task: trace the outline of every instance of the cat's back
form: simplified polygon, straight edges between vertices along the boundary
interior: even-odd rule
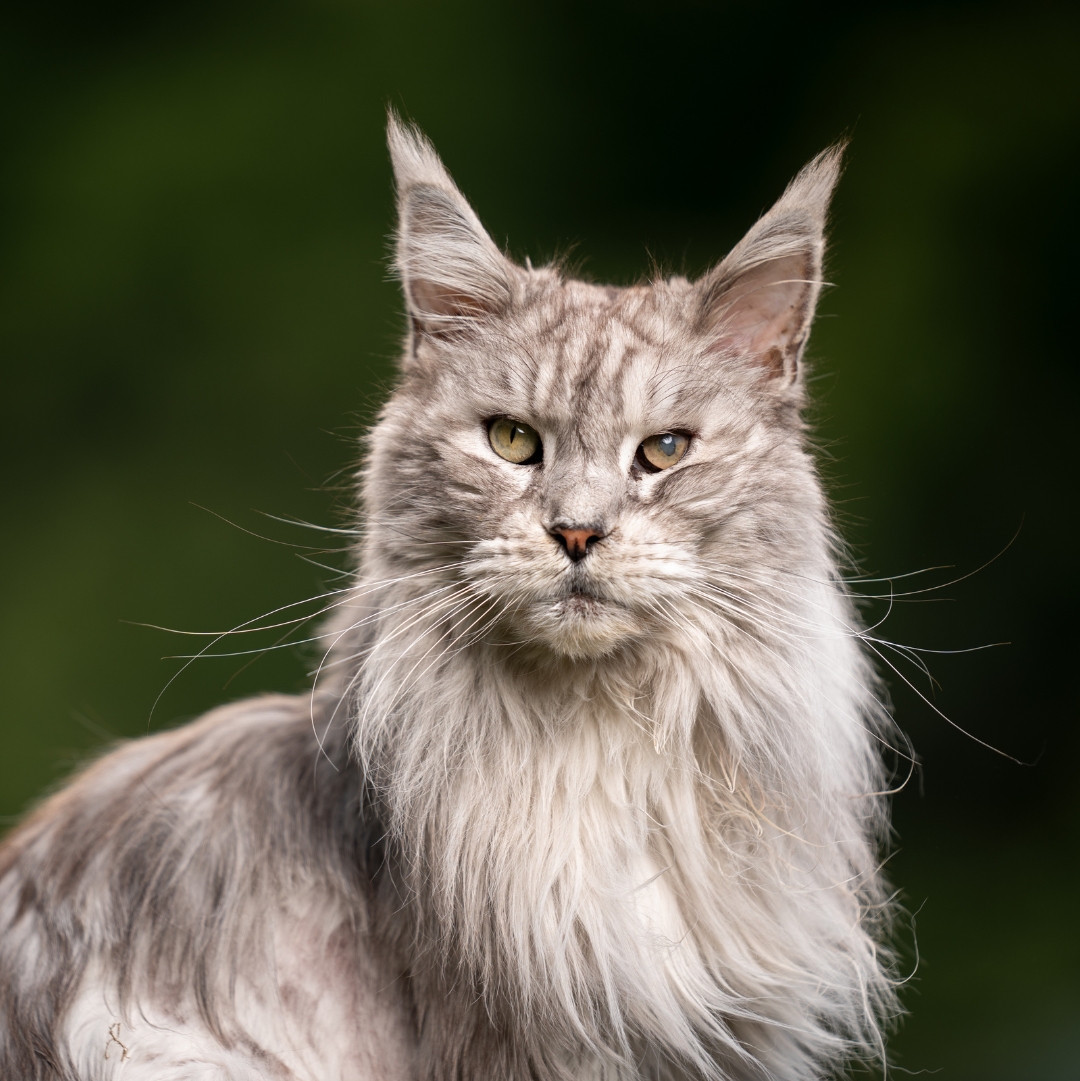
[[[0,1077],[21,1079],[262,1078],[407,1077],[408,1025],[400,975],[372,927],[377,830],[365,825],[359,777],[327,717],[309,697],[266,696],[219,709],[191,725],[124,745],[95,763],[41,807],[0,846]]]

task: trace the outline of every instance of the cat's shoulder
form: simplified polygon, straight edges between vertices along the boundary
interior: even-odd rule
[[[351,781],[342,739],[321,739],[317,730],[322,712],[309,696],[266,695],[223,706],[181,727],[122,742],[83,767],[65,786],[44,801],[0,845],[0,880],[18,863],[35,856],[57,874],[65,864],[70,873],[88,873],[95,857],[140,849],[143,857],[168,844],[169,834],[181,833],[189,837],[210,826],[225,834],[243,828],[249,837],[274,821],[289,817],[297,827],[299,817],[341,794],[343,775]]]
[[[367,872],[379,831],[363,812],[359,771],[348,762],[343,730],[333,739],[333,709],[309,697],[265,696],[221,708],[186,726],[126,743],[101,756],[37,809],[0,847],[0,1078],[84,1078],[90,1081],[201,1077],[409,1076],[408,1004],[392,949],[369,933],[372,881]]]

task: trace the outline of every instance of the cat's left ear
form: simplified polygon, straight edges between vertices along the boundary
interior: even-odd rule
[[[404,123],[391,111],[388,123],[388,140],[397,188],[398,226],[395,260],[413,325],[421,334],[442,337],[467,330],[481,320],[504,313],[512,301],[515,265],[500,252],[449,175],[430,142],[414,125]]]
[[[830,198],[840,174],[844,143],[820,153],[797,175],[774,206],[753,227],[724,260],[697,283],[697,325],[712,353],[741,358],[761,369],[762,377],[772,385],[789,386],[798,380],[800,362],[809,334],[821,285],[826,216]]]

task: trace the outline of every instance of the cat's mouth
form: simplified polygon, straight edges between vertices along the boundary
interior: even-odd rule
[[[587,592],[579,590],[571,590],[561,599],[561,606],[566,614],[585,616],[598,612],[611,602]]]
[[[603,601],[604,599],[593,587],[579,580],[572,580],[564,591],[568,597],[578,597],[590,600]]]
[[[545,647],[570,658],[590,658],[610,653],[628,640],[648,632],[648,627],[637,607],[634,596],[619,589],[617,582],[606,583],[582,566],[566,567],[553,579],[544,575],[545,580],[516,582],[511,574],[507,586],[517,585],[519,590],[499,621],[499,635],[515,641]]]
[[[570,657],[583,658],[600,656],[616,648],[629,637],[637,635],[641,629],[638,619],[625,604],[607,595],[594,584],[575,576],[560,590],[533,604],[524,616],[521,629],[534,641],[544,643],[557,652]]]
[[[613,605],[617,607],[625,607],[624,605],[607,596],[593,584],[575,575],[567,584],[561,595],[557,595],[554,599],[556,603],[560,602],[566,606],[571,606],[573,610],[585,612],[585,611],[607,605]]]

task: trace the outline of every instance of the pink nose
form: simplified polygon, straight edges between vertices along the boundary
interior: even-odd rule
[[[587,555],[590,545],[602,536],[601,532],[589,527],[554,527],[551,531],[553,536],[564,546],[569,557],[575,562],[580,560]]]

